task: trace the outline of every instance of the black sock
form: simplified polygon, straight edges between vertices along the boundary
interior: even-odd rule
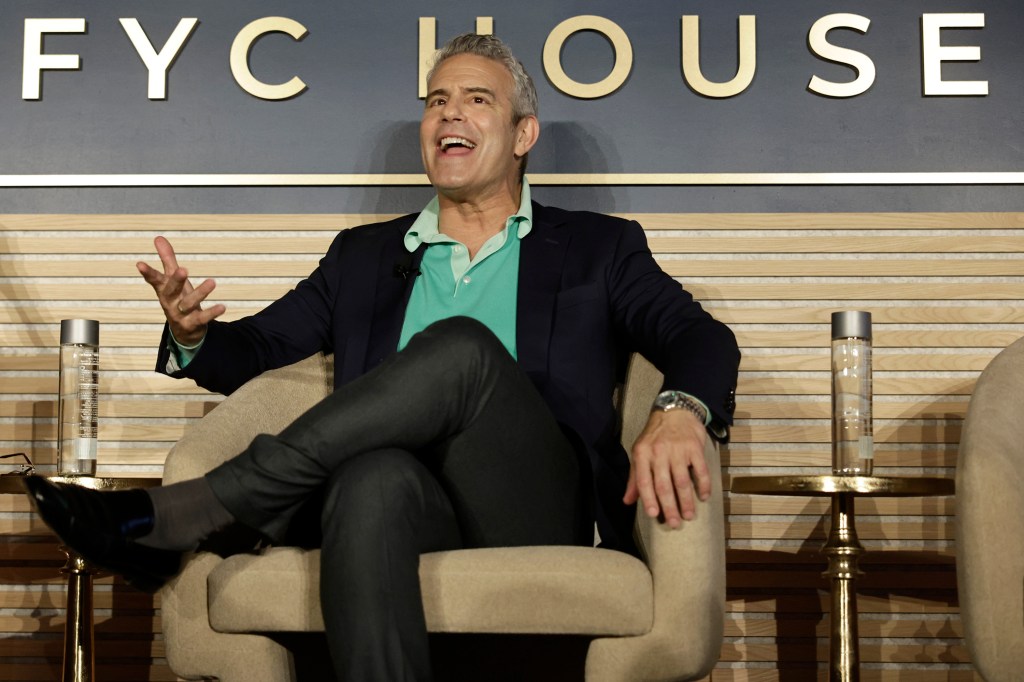
[[[207,480],[203,477],[145,490],[149,495],[154,507],[154,526],[151,532],[137,539],[137,543],[156,548],[183,551],[194,549],[207,536],[231,524],[235,519],[215,495]]]

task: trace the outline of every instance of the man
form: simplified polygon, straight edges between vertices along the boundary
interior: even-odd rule
[[[215,287],[209,279],[193,289],[169,242],[157,238],[163,273],[140,263],[139,270],[156,292],[168,320],[157,368],[227,394],[258,373],[325,351],[335,355],[335,392],[276,436],[260,435],[245,451],[200,479],[158,489],[105,494],[33,480],[29,491],[39,512],[70,546],[143,588],[154,589],[176,572],[181,553],[233,522],[255,530],[274,542],[286,541],[299,509],[318,491],[322,493],[322,608],[335,667],[341,679],[428,679],[430,666],[417,573],[419,553],[457,547],[591,543],[595,519],[604,545],[632,552],[633,503],[677,528],[711,492],[703,451],[708,429],[723,438],[730,423],[739,354],[731,331],[713,319],[654,262],[639,225],[602,215],[549,208],[531,202],[524,164],[539,135],[533,82],[505,45],[491,36],[463,35],[441,48],[431,72],[420,132],[422,162],[438,195],[420,214],[341,232],[315,271],[292,291],[254,317],[222,324],[223,306],[200,307]],[[665,387],[629,460],[618,442],[611,396],[627,355],[636,349],[665,373]]]

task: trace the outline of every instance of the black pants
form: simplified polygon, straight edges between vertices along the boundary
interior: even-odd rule
[[[295,512],[316,491],[323,488],[321,602],[332,657],[340,680],[424,680],[430,678],[430,661],[418,577],[419,553],[467,547],[591,543],[592,532],[581,486],[581,462],[534,387],[492,333],[480,323],[467,318],[453,318],[432,325],[375,370],[333,392],[277,436],[259,435],[246,451],[207,474],[214,492],[238,521],[274,539],[282,539]]]

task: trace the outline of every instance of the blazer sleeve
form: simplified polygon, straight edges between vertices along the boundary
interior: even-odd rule
[[[267,370],[291,364],[320,351],[331,352],[333,311],[337,293],[339,260],[346,232],[342,232],[336,238],[316,269],[292,290],[257,314],[232,322],[211,321],[200,351],[184,369],[170,373],[166,371],[169,354],[169,329],[165,326],[157,361],[156,371],[178,378],[192,378],[198,385],[215,392],[229,394],[249,380]]]
[[[716,320],[677,282],[658,266],[647,244],[643,230],[637,222],[629,221],[620,231],[609,275],[609,287],[614,325],[625,335],[630,347],[644,355],[665,375],[663,390],[673,389],[690,393],[704,402],[712,413],[712,424],[718,426],[731,425],[735,406],[735,393],[740,355],[734,334],[726,325]]]

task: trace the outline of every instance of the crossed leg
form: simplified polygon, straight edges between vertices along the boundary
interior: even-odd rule
[[[589,512],[584,508],[579,457],[532,384],[489,330],[469,318],[454,318],[434,324],[375,370],[336,391],[277,436],[259,436],[248,449],[206,476],[215,494],[237,520],[273,538],[282,538],[296,509],[318,487],[327,485],[322,517],[321,601],[332,657],[341,680],[424,680],[430,677],[429,653],[418,578],[418,554],[443,548],[590,543],[592,536]]]

